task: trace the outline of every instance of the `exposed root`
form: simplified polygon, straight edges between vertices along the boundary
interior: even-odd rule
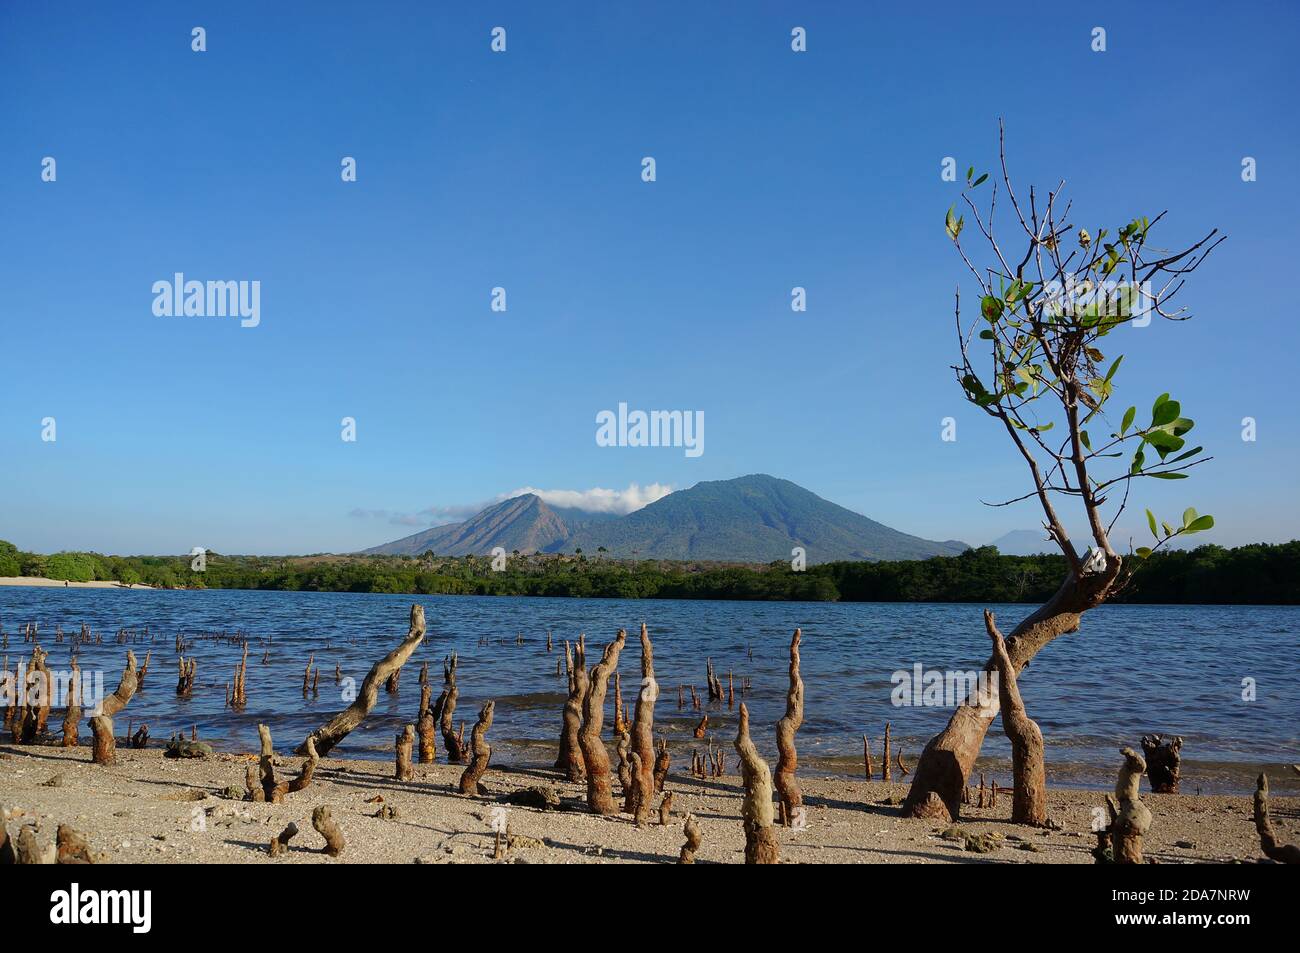
[[[423,641],[426,629],[423,608],[417,604],[411,606],[409,631],[404,640],[372,667],[361,684],[357,697],[348,708],[334,716],[329,722],[312,732],[311,737],[319,756],[325,756],[366,718],[377,702],[379,684],[395,671],[400,669]],[[306,739],[298,748],[298,754],[306,754],[308,745]]]
[[[772,780],[768,765],[759,755],[749,734],[749,712],[743,701],[739,708],[738,733],[734,744],[740,759],[741,773],[745,791],[742,812],[746,840],[745,857],[747,864],[774,864],[779,862],[779,850],[773,826]]]
[[[778,759],[774,780],[781,807],[781,821],[784,826],[792,826],[797,812],[802,811],[802,800],[801,789],[796,775],[797,759],[795,736],[803,721],[804,713],[804,684],[800,672],[800,654],[801,630],[796,628],[790,645],[789,682],[785,715],[777,722],[776,733]]]
[[[459,779],[459,793],[481,795],[485,793],[479,781],[487,770],[492,750],[485,737],[492,724],[494,711],[494,701],[488,701],[481,709],[476,723],[471,734],[472,761]]]

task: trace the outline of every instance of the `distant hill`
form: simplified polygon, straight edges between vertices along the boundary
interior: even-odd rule
[[[803,546],[809,564],[841,560],[915,559],[961,553],[968,545],[958,541],[935,542],[903,533],[826,500],[789,481],[759,474],[722,481],[703,482],[689,489],[674,492],[626,516],[578,520],[570,510],[567,520],[532,493],[491,506],[467,522],[431,529],[364,551],[368,554],[420,554],[430,550],[439,555],[487,554],[496,546],[523,553],[583,550],[594,555],[602,547],[614,558],[764,562],[790,559],[793,547]]]
[[[393,555],[419,554],[429,551],[445,556],[487,555],[496,547],[503,547],[508,554],[517,550],[522,553],[551,551],[568,538],[570,530],[566,522],[535,494],[525,494],[490,506],[467,521],[433,528],[365,551],[364,554]]]
[[[1011,530],[989,544],[997,548],[1001,554],[1023,556],[1042,554],[1060,554],[1061,550],[1053,540],[1047,538],[1046,531],[1041,529],[1033,530]]]

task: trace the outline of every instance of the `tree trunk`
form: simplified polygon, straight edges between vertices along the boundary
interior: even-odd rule
[[[586,769],[589,808],[595,813],[603,815],[618,814],[618,808],[612,797],[609,754],[601,737],[604,704],[611,672],[617,667],[619,656],[626,640],[626,632],[620,629],[614,641],[605,646],[601,661],[589,672],[589,684],[583,704],[583,722],[579,737],[581,749]]]
[[[800,655],[801,629],[795,629],[790,648],[789,683],[786,714],[778,721],[776,732],[778,759],[774,780],[781,804],[781,823],[788,827],[796,822],[796,812],[802,811],[801,789],[796,776],[797,756],[795,745],[795,735],[802,724],[804,713],[804,684],[800,672]]]
[[[356,699],[347,709],[334,716],[328,723],[312,732],[310,736],[318,756],[323,757],[364,720],[376,704],[379,685],[403,666],[422,642],[426,631],[423,607],[417,604],[411,607],[408,634],[400,644],[373,666],[363,681]],[[300,755],[308,755],[308,746],[305,739],[296,751]]]
[[[1015,673],[1002,636],[995,623],[994,613],[986,609],[984,613],[986,628],[991,639],[998,678],[997,688],[1004,731],[1012,745],[1014,790],[1011,822],[1040,826],[1047,825],[1043,737],[1039,726],[1028,716],[1018,689]]]
[[[981,706],[978,697],[958,707],[944,730],[929,741],[916,766],[912,784],[902,810],[903,816],[929,818],[952,821],[959,817],[962,791],[981,748],[984,737],[998,709],[992,706]],[[1059,636],[1077,631],[1082,613],[1105,601],[1115,586],[1122,560],[1118,557],[1109,557],[1104,571],[1084,577],[1068,576],[1050,600],[1016,626],[1005,642],[1013,670],[1017,675],[1042,648]],[[985,665],[986,672],[996,669],[991,657]]]

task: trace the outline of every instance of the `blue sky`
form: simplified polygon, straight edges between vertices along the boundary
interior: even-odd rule
[[[1135,503],[1172,515],[1191,504],[1220,522],[1206,539],[1229,544],[1296,537],[1300,434],[1293,385],[1300,342],[1291,283],[1300,217],[1300,144],[1294,108],[1300,16],[1293,4],[1087,4],[1074,13],[1041,5],[677,4],[169,3],[0,5],[0,537],[34,550],[298,552],[356,549],[415,531],[400,516],[480,502],[519,487],[584,490],[773,473],[909,533],[979,543],[1038,522],[1032,505],[992,511],[978,501],[1024,493],[1027,476],[1004,435],[964,402],[953,380],[952,290],[964,273],[941,224],[959,186],[940,180],[941,159],[992,168],[998,116],[1006,118],[1012,173],[1045,189],[1063,177],[1083,221],[1115,225],[1169,208],[1159,239],[1174,246],[1217,226],[1230,236],[1182,292],[1195,320],[1125,330],[1117,402],[1144,406],[1170,390],[1215,458],[1189,481],[1140,486]],[[154,316],[151,286],[180,270],[189,278],[261,281],[261,323]],[[594,415],[618,405],[705,411],[707,450],[597,447]],[[807,28],[808,53],[790,51],[791,27]],[[341,157],[357,158],[358,182],[340,181]],[[957,418],[958,441],[940,441],[940,419]],[[1258,182],[1241,182],[1242,157],[1257,158]],[[1241,417],[1258,419],[1258,441],[1241,441]],[[794,285],[807,288],[808,312],[790,311]],[[492,27],[507,28],[507,52],[489,50]],[[641,157],[656,157],[657,182],[641,181]],[[1090,50],[1092,27],[1107,28],[1107,52]],[[41,182],[42,157],[57,159],[57,182]],[[191,51],[192,27],[206,28],[208,52]],[[494,286],[507,289],[507,312],[489,310]],[[340,440],[342,417],[357,419],[357,442]],[[40,440],[44,417],[57,419],[57,441]]]

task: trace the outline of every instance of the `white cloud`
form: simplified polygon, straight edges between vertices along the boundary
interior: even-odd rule
[[[626,515],[668,495],[674,489],[669,485],[654,483],[643,485],[632,483],[624,491],[597,487],[585,490],[556,489],[552,490],[525,487],[501,494],[487,501],[467,504],[436,505],[427,507],[414,514],[388,510],[355,508],[347,515],[360,519],[385,519],[392,525],[415,527],[438,526],[467,520],[491,505],[525,494],[534,494],[550,505],[593,513]]]
[[[575,509],[587,512],[626,515],[666,496],[672,492],[672,486],[656,483],[641,485],[632,482],[624,491],[597,487],[586,490],[544,489],[525,487],[500,496],[498,501],[529,493],[535,494],[549,505]]]

